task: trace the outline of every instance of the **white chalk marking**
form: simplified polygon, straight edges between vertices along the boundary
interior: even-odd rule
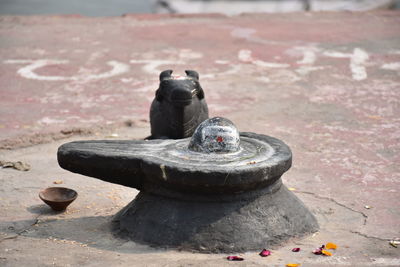
[[[18,69],[17,73],[24,78],[31,79],[47,81],[88,81],[108,78],[122,74],[128,72],[130,68],[129,65],[116,61],[108,61],[107,64],[113,68],[109,71],[98,74],[91,74],[68,76],[56,76],[40,75],[34,72],[38,69],[49,65],[53,65],[66,64],[70,62],[67,60],[39,59],[41,60],[5,60],[4,63],[9,64],[29,64],[26,66]]]
[[[28,64],[34,62],[34,60],[18,60],[13,59],[9,60],[4,60],[3,63],[6,64]]]
[[[121,80],[120,78],[121,82],[125,83],[129,83],[133,82],[133,78],[121,78]]]
[[[266,68],[286,68],[290,66],[289,64],[283,63],[265,62],[267,61],[257,60],[253,59],[251,50],[250,50],[243,49],[238,52],[238,59],[243,62],[250,63],[254,64],[254,65]]]
[[[291,56],[297,57],[300,55],[302,56],[301,60],[296,61],[297,64],[300,65],[299,67],[295,69],[296,70],[294,71],[303,76],[307,75],[311,72],[319,70],[323,70],[325,68],[322,66],[313,66],[317,59],[317,53],[321,50],[315,45],[317,44],[309,44],[311,45],[303,46],[296,46],[288,50],[285,52]]]
[[[339,52],[335,51],[325,51],[322,53],[326,56],[337,58],[349,58],[353,55],[352,54]]]
[[[38,123],[43,125],[44,123],[44,125],[55,124],[61,124],[66,122],[66,120],[54,119],[53,119],[49,117],[44,117],[38,121]]]
[[[400,62],[395,62],[391,63],[388,63],[381,66],[382,69],[388,70],[392,70],[397,71],[395,70],[400,70]]]
[[[316,56],[315,52],[310,50],[305,50],[307,51],[304,51],[303,59],[299,61],[296,62],[299,64],[313,64],[316,60]]]
[[[229,61],[225,60],[215,60],[215,62],[214,60],[215,64],[225,65],[231,63]]]
[[[321,66],[300,66],[300,67],[295,70],[295,71],[301,75],[303,75],[303,76],[308,74],[313,71],[322,70],[325,68]]]
[[[365,66],[364,66],[366,62],[369,58],[369,56],[367,52],[359,48],[355,48],[350,63],[350,68],[352,72],[353,76],[353,79],[358,80],[363,80],[367,78],[367,74]]]
[[[343,53],[335,51],[325,51],[323,54],[326,56],[337,58],[350,58],[350,69],[352,73],[352,78],[355,80],[359,81],[363,80],[367,78],[367,74],[365,66],[366,63],[369,58],[369,56],[367,52],[359,48],[355,48],[352,54],[347,53]]]
[[[253,61],[252,55],[252,51],[244,49],[243,49],[238,52],[238,59],[243,62],[247,62],[248,63]]]
[[[37,69],[50,65],[54,65],[67,64],[69,60],[56,60],[46,59],[43,59],[39,60],[34,60],[30,61],[26,60],[8,60],[4,63],[13,64],[24,64],[28,63],[28,65],[19,69],[18,69],[17,73],[21,76],[28,79],[42,80],[51,81],[60,81],[73,80],[73,78],[71,77],[59,76],[49,76],[39,75],[34,72]]]
[[[317,58],[315,51],[313,49],[305,47],[300,50],[303,52],[303,58],[300,60],[295,63],[302,65],[303,64],[314,64]]]
[[[290,66],[289,64],[283,63],[276,63],[263,61],[259,60],[256,60],[252,62],[252,63],[258,66],[268,68],[286,68]]]
[[[297,46],[293,48],[288,50],[287,53],[292,56],[297,56],[302,55],[302,59],[295,62],[299,65],[299,67],[295,69],[296,70],[294,71],[303,76],[307,75],[311,72],[321,70],[322,70],[326,67],[320,66],[313,66],[317,59],[317,53],[320,49],[313,45],[309,45],[311,46]]]

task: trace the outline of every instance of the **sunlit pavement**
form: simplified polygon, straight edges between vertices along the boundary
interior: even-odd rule
[[[271,248],[272,255],[262,259],[256,251],[242,255],[246,260],[235,264],[283,266],[288,263],[300,263],[304,266],[400,266],[399,249],[390,245],[389,241],[399,237],[400,213],[398,202],[400,174],[400,109],[400,12],[381,11],[368,13],[303,13],[268,15],[252,14],[230,17],[219,15],[130,15],[108,18],[92,18],[76,16],[46,16],[18,17],[4,16],[0,18],[0,160],[28,162],[32,168],[26,172],[9,169],[0,169],[0,228],[0,262],[6,266],[41,265],[138,265],[145,266],[210,265],[214,266],[231,265],[222,255],[207,255],[156,249],[114,238],[107,229],[112,216],[132,199],[137,191],[66,172],[57,166],[56,148],[64,142],[84,138],[144,138],[150,133],[148,119],[149,107],[158,85],[158,73],[165,69],[173,69],[175,74],[183,74],[185,69],[198,70],[211,116],[223,116],[233,121],[241,131],[250,131],[274,136],[284,141],[291,147],[294,156],[293,167],[284,176],[284,182],[317,216],[322,229],[315,235],[289,241],[281,247]],[[78,191],[79,197],[65,213],[54,214],[47,209],[37,196],[37,192],[59,180]],[[330,257],[313,255],[310,251],[328,242],[335,242],[339,247]],[[299,253],[291,252],[292,247],[302,247]]]

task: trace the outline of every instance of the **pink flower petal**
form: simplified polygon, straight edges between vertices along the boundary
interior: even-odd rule
[[[229,261],[243,261],[244,259],[244,258],[237,256],[228,256],[227,259]]]
[[[321,255],[322,253],[322,249],[320,248],[313,250],[313,254],[317,255]]]
[[[299,252],[300,250],[300,248],[294,248],[293,247],[292,252]]]
[[[268,249],[264,249],[258,254],[263,257],[267,257],[267,256],[271,255],[271,251],[267,250]]]

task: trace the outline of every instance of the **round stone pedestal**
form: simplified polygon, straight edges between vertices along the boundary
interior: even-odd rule
[[[261,191],[234,197],[208,196],[197,197],[195,202],[184,199],[174,199],[142,192],[127,206],[115,216],[114,227],[119,236],[127,238],[140,243],[150,244],[154,246],[174,248],[191,251],[208,252],[240,252],[256,250],[277,245],[290,238],[302,236],[318,230],[318,224],[315,218],[308,210],[301,201],[278,180],[275,184]]]

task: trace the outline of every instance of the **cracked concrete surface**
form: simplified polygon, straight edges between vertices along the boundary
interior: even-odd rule
[[[363,212],[358,211],[353,208],[347,206],[339,202],[332,198],[324,197],[320,196],[317,194],[312,192],[302,191],[296,191],[299,193],[305,194],[309,194],[315,197],[315,198],[327,200],[334,202],[335,204],[345,208],[351,211],[361,214],[364,218],[363,226],[364,225],[368,224],[367,223],[368,216]]]

